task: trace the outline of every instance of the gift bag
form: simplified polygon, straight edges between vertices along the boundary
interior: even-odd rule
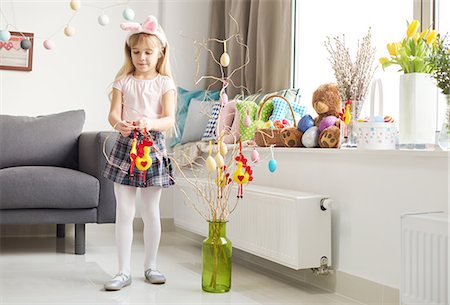
[[[383,114],[383,94],[382,83],[380,79],[376,79],[372,81],[371,87],[370,108],[370,117],[368,122],[356,122],[357,144],[358,149],[370,149],[383,150],[395,149],[395,146],[398,132],[397,131],[396,122],[385,122]],[[375,102],[376,104],[375,93],[378,87],[378,112],[375,116]]]

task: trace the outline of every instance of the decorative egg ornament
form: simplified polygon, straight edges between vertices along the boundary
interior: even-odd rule
[[[48,39],[49,40],[45,40],[43,43],[44,48],[48,49],[49,50],[53,49],[55,47],[55,43],[52,40]]]
[[[20,44],[22,49],[27,50],[31,48],[31,41],[28,39],[24,39],[20,42],[22,43]]]
[[[277,161],[275,159],[271,159],[270,161],[269,159],[268,167],[270,172],[272,173],[276,171],[277,167]]]
[[[79,0],[71,0],[70,5],[71,9],[75,11],[76,11],[80,8],[81,4]]]
[[[122,15],[125,20],[131,21],[133,20],[135,16],[135,12],[132,9],[128,8],[123,11]]]
[[[67,26],[66,26],[64,30],[64,34],[69,37],[73,36],[75,33],[76,32],[74,27],[73,27],[69,25]]]
[[[0,30],[0,41],[4,41],[5,42],[9,41],[9,40],[11,36],[10,32],[6,30]]]
[[[103,26],[106,26],[109,22],[110,21],[108,16],[104,14],[103,14],[98,17],[98,23]]]
[[[252,152],[251,155],[251,159],[253,163],[255,163],[259,162],[260,158],[258,151],[257,152],[256,147],[254,147]]]
[[[228,66],[230,62],[230,58],[228,54],[228,53],[225,52],[221,55],[220,60],[220,64],[224,67],[228,67]]]

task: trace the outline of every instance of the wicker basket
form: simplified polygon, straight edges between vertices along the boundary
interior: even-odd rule
[[[288,105],[294,119],[294,127],[288,127],[281,129],[277,129],[267,128],[257,129],[255,133],[255,141],[258,146],[263,147],[267,147],[273,145],[280,147],[301,147],[301,142],[302,132],[297,129],[297,124],[295,121],[295,114],[293,109],[289,101],[285,97],[277,95],[272,95],[267,97],[266,97],[260,106],[258,111],[257,118],[260,119],[261,111],[264,106],[266,102],[275,97],[283,99]]]

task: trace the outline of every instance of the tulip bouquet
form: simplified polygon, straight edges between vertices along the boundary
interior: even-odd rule
[[[430,30],[429,28],[419,33],[420,23],[418,20],[413,20],[411,23],[407,22],[407,26],[406,37],[399,42],[392,42],[387,44],[387,47],[390,57],[383,57],[379,59],[383,69],[384,69],[392,65],[399,65],[402,72],[406,73],[431,73],[433,70],[433,66],[428,60],[434,49],[436,40],[438,34],[436,30]]]

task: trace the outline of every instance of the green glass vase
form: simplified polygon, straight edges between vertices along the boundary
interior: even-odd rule
[[[226,222],[209,222],[209,236],[203,241],[202,248],[202,289],[207,292],[218,293],[228,292],[231,287],[232,245],[230,240],[226,236]]]

